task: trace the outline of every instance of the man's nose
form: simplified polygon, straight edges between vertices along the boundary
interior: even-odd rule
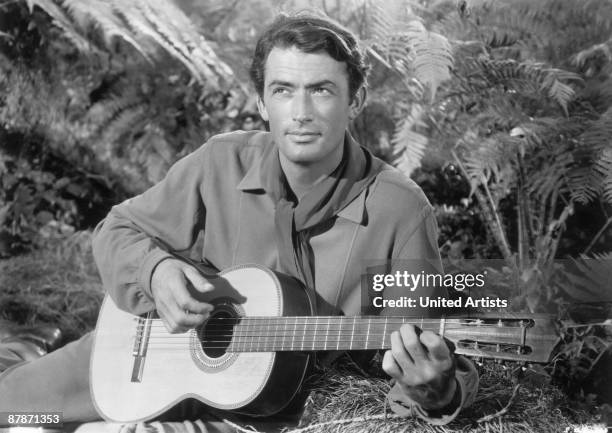
[[[298,92],[295,96],[293,100],[292,109],[292,116],[293,120],[301,123],[306,122],[313,120],[313,106],[311,98],[308,92]]]

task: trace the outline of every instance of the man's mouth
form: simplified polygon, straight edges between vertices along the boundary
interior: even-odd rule
[[[308,131],[294,130],[296,131],[289,131],[287,134],[291,140],[297,142],[306,143],[314,140],[320,136],[320,134],[316,132]]]

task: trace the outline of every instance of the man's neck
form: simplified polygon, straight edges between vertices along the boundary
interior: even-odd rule
[[[344,148],[340,145],[339,151],[335,152],[325,160],[310,164],[295,163],[290,161],[281,154],[279,156],[281,166],[290,187],[298,201],[305,195],[318,183],[322,181],[330,175],[338,166],[342,159]]]

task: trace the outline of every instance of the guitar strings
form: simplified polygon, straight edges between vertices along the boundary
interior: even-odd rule
[[[342,326],[347,325],[352,326],[352,319],[332,320],[327,321],[323,320],[318,321],[304,320],[309,318],[302,318],[298,317],[293,321],[280,316],[270,316],[272,317],[253,318],[233,318],[229,319],[217,318],[211,319],[206,322],[208,326],[227,326],[229,323],[221,323],[230,320],[235,324],[239,326],[259,326],[262,324],[257,322],[269,322],[264,326],[295,325],[317,326],[338,325]],[[529,324],[532,323],[526,319],[519,321],[513,319],[514,327],[507,323],[496,323],[474,322],[458,322],[453,319],[446,319],[443,323],[447,326],[453,325],[463,327],[467,326],[508,328],[521,327],[521,322]],[[412,324],[416,325],[423,324],[432,324],[440,326],[443,319],[436,319],[412,320],[408,321],[399,319],[388,320],[382,321],[378,316],[374,322],[368,322],[372,325],[397,324]],[[161,319],[143,319],[150,321],[150,326],[164,326]],[[367,324],[368,320],[361,319],[353,322],[358,326]],[[140,326],[145,326],[144,321]]]
[[[436,325],[426,330],[439,331],[442,319],[425,319],[407,320],[401,317],[387,317],[386,323],[382,322],[380,316],[375,316],[374,331],[363,333],[361,328],[366,324],[362,315],[358,322],[351,323],[351,318],[332,316],[326,324],[326,319],[315,319],[311,316],[295,316],[288,318],[281,316],[260,316],[262,317],[214,318],[207,322],[207,336],[213,338],[200,341],[208,349],[218,349],[227,350],[230,345],[234,348],[255,352],[262,346],[261,351],[284,350],[285,344],[303,348],[309,346],[313,348],[318,344],[339,348],[352,342],[353,345],[366,344],[365,349],[376,349],[388,339],[389,332],[381,332],[380,328],[407,323],[425,325]],[[192,331],[179,334],[168,334],[161,319],[139,319],[144,322],[139,324],[137,330],[141,332],[145,325],[144,321],[149,321],[152,333],[149,337],[148,348],[159,349],[175,350],[177,345],[184,345],[191,342],[193,338],[197,338]],[[467,327],[504,329],[509,330],[521,330],[525,327],[520,322],[530,323],[528,319],[505,318],[506,321],[514,322],[516,326],[510,326],[506,323],[484,323],[479,319],[467,319],[475,322],[456,322],[463,319],[446,319],[444,330],[455,330]],[[299,333],[312,332],[316,330],[327,335],[307,338],[305,334],[300,338]],[[358,332],[351,335],[342,335],[350,326],[353,330],[357,324]],[[289,328],[300,325],[300,332]],[[505,344],[503,343],[486,343],[490,344]]]
[[[250,347],[259,346],[275,348],[283,348],[287,345],[304,347],[313,346],[320,343],[331,346],[349,343],[357,344],[366,343],[366,348],[372,345],[376,348],[387,339],[389,339],[389,333],[378,330],[368,333],[355,333],[351,336],[331,333],[324,336],[317,336],[305,338],[298,335],[297,342],[295,333],[258,334],[247,333],[211,335],[212,339],[199,341],[206,345],[206,349],[227,349],[231,344],[235,347]],[[149,346],[154,349],[159,345],[183,345],[198,337],[191,332],[180,334],[154,334],[149,336]],[[519,335],[507,335],[511,337],[519,338]],[[451,327],[449,329],[457,329],[461,327]],[[499,344],[494,342],[486,344]],[[216,346],[218,342],[222,346]]]
[[[218,330],[237,329],[240,331],[248,331],[252,330],[265,331],[270,331],[277,330],[282,328],[287,329],[291,327],[300,326],[299,330],[306,330],[311,331],[314,329],[324,331],[327,329],[334,330],[347,331],[352,327],[350,323],[344,324],[330,324],[329,327],[324,323],[300,323],[298,322],[281,324],[272,322],[268,324],[258,324],[236,323],[234,327],[226,325],[208,324],[206,327],[207,331],[211,329]],[[492,324],[464,324],[446,323],[443,329],[460,329],[468,327],[476,328],[516,329],[530,328],[530,326],[512,326]],[[420,323],[404,322],[395,323],[389,322],[386,327],[400,325],[407,323],[409,324],[420,325]],[[161,329],[166,329],[164,323],[154,324],[150,328]],[[428,330],[440,329],[440,322],[433,327],[427,327]],[[378,323],[376,324],[371,324],[371,326],[382,327],[386,324]],[[355,325],[357,329],[364,327],[368,324],[362,324]],[[144,324],[138,328],[145,328]]]

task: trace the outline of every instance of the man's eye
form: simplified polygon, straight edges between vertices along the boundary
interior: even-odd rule
[[[314,94],[327,95],[329,95],[331,92],[326,88],[321,87],[319,88],[314,88],[313,91]]]
[[[274,88],[272,91],[272,93],[276,95],[277,94],[284,94],[288,92],[289,91],[285,88]]]

